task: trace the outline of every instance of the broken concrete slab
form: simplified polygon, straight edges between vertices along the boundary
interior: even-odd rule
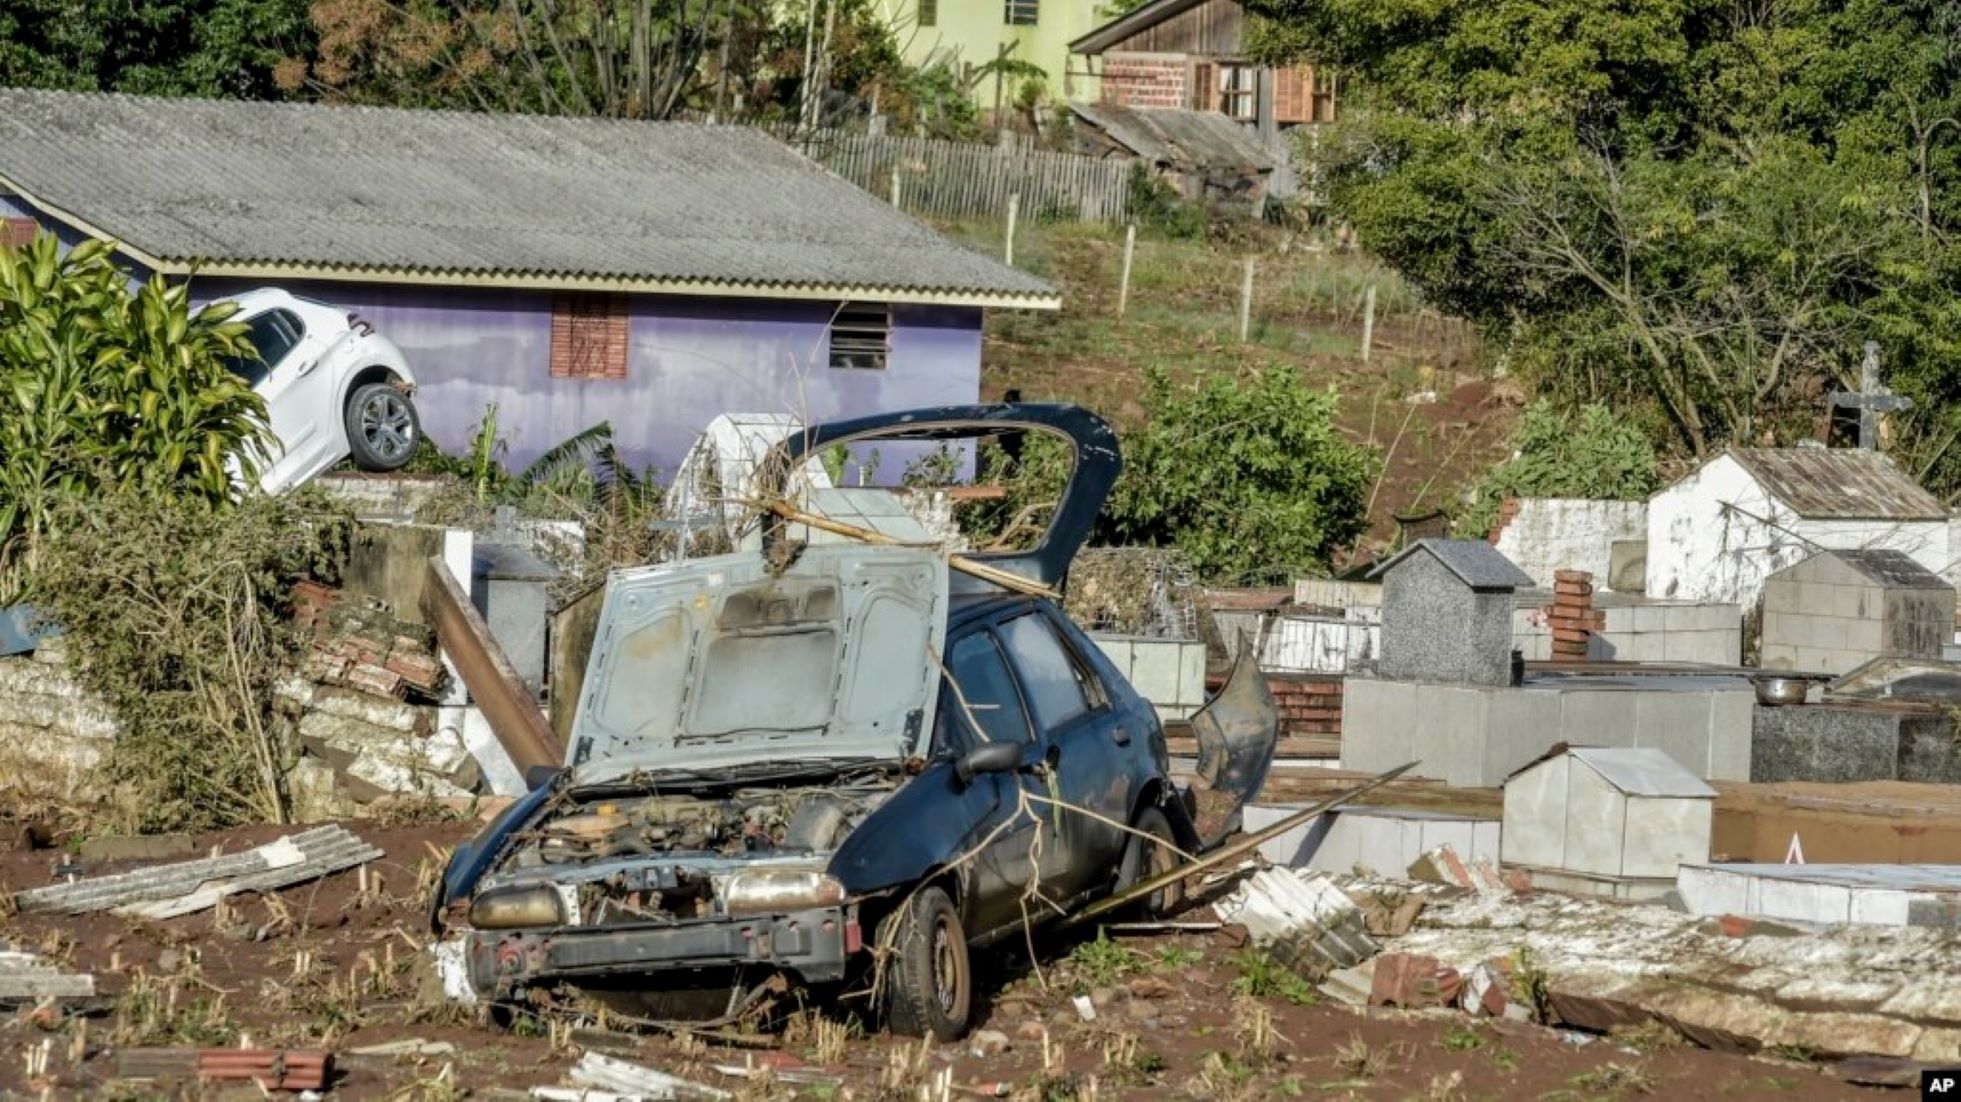
[[[93,975],[66,972],[56,963],[34,953],[12,948],[0,942],[0,1007],[38,1004],[46,999],[89,998],[97,994]]]
[[[1848,926],[1797,936],[1725,936],[1700,917],[1657,907],[1629,907],[1573,897],[1463,894],[1430,902],[1409,934],[1397,940],[1396,951],[1429,957],[1462,971],[1496,959],[1514,961],[1520,988],[1543,994],[1551,1023],[1598,1031],[1659,1021],[1706,1045],[1750,1052],[1790,1047],[1824,1058],[1883,1056],[1929,1061],[1961,1059],[1961,995],[1947,979],[1961,972],[1961,934],[1949,930]],[[1347,890],[1365,890],[1371,882],[1354,882]]]
[[[1369,1005],[1417,1009],[1455,1005],[1464,979],[1459,971],[1431,957],[1397,952],[1384,954],[1376,958],[1369,997]]]

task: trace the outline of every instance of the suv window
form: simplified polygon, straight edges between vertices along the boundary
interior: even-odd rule
[[[1053,625],[1037,612],[1008,621],[1000,627],[1002,639],[1013,660],[1035,716],[1045,731],[1054,729],[1103,704],[1104,697],[1100,686],[1058,636]]]
[[[250,386],[256,386],[265,379],[272,369],[298,345],[304,334],[304,325],[296,315],[284,310],[275,309],[249,319],[246,340],[257,355],[245,354],[228,358],[227,367]]]
[[[952,747],[970,748],[981,741],[972,728],[977,722],[988,741],[1031,742],[1032,736],[1026,711],[1005,659],[989,632],[980,631],[957,640],[950,649],[949,671],[958,694],[949,686],[943,686],[936,742]],[[962,698],[974,717],[970,724],[961,708]]]

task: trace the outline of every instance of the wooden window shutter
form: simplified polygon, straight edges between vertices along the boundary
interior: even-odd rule
[[[24,247],[32,241],[38,232],[38,224],[34,219],[9,217],[0,220],[0,244],[17,248]]]
[[[567,292],[554,296],[550,348],[550,377],[555,378],[597,379],[623,379],[627,376],[629,315],[626,295],[613,293]]]
[[[1281,123],[1302,123],[1314,121],[1312,114],[1312,94],[1314,74],[1312,66],[1298,66],[1275,70],[1275,120]]]
[[[1217,98],[1215,82],[1215,66],[1209,63],[1199,63],[1194,66],[1193,75],[1191,108],[1195,110],[1207,112],[1217,112],[1220,106]]]

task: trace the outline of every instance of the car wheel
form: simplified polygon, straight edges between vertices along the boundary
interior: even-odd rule
[[[892,1031],[907,1036],[932,1036],[941,1041],[954,1041],[964,1036],[970,1025],[973,991],[973,978],[963,923],[945,890],[929,886],[916,892],[908,903],[886,920],[899,923],[886,978],[886,992],[889,1003],[887,1022]]]
[[[1134,820],[1120,865],[1116,891],[1121,892],[1144,880],[1170,870],[1178,864],[1175,839],[1168,820],[1160,809],[1147,806]],[[1143,918],[1154,919],[1174,913],[1183,903],[1183,884],[1171,884],[1147,895],[1135,905],[1134,912]]]
[[[420,439],[419,420],[410,398],[393,383],[371,383],[358,388],[349,399],[345,414],[350,454],[357,467],[367,471],[386,472],[401,469],[413,457]]]

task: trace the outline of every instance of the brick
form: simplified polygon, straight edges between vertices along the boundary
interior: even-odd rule
[[[1554,571],[1555,583],[1584,583],[1590,585],[1593,575],[1587,571],[1567,569]]]
[[[404,679],[399,675],[379,666],[364,664],[352,667],[342,679],[348,687],[375,695],[392,697],[398,699],[405,697],[407,685]]]

